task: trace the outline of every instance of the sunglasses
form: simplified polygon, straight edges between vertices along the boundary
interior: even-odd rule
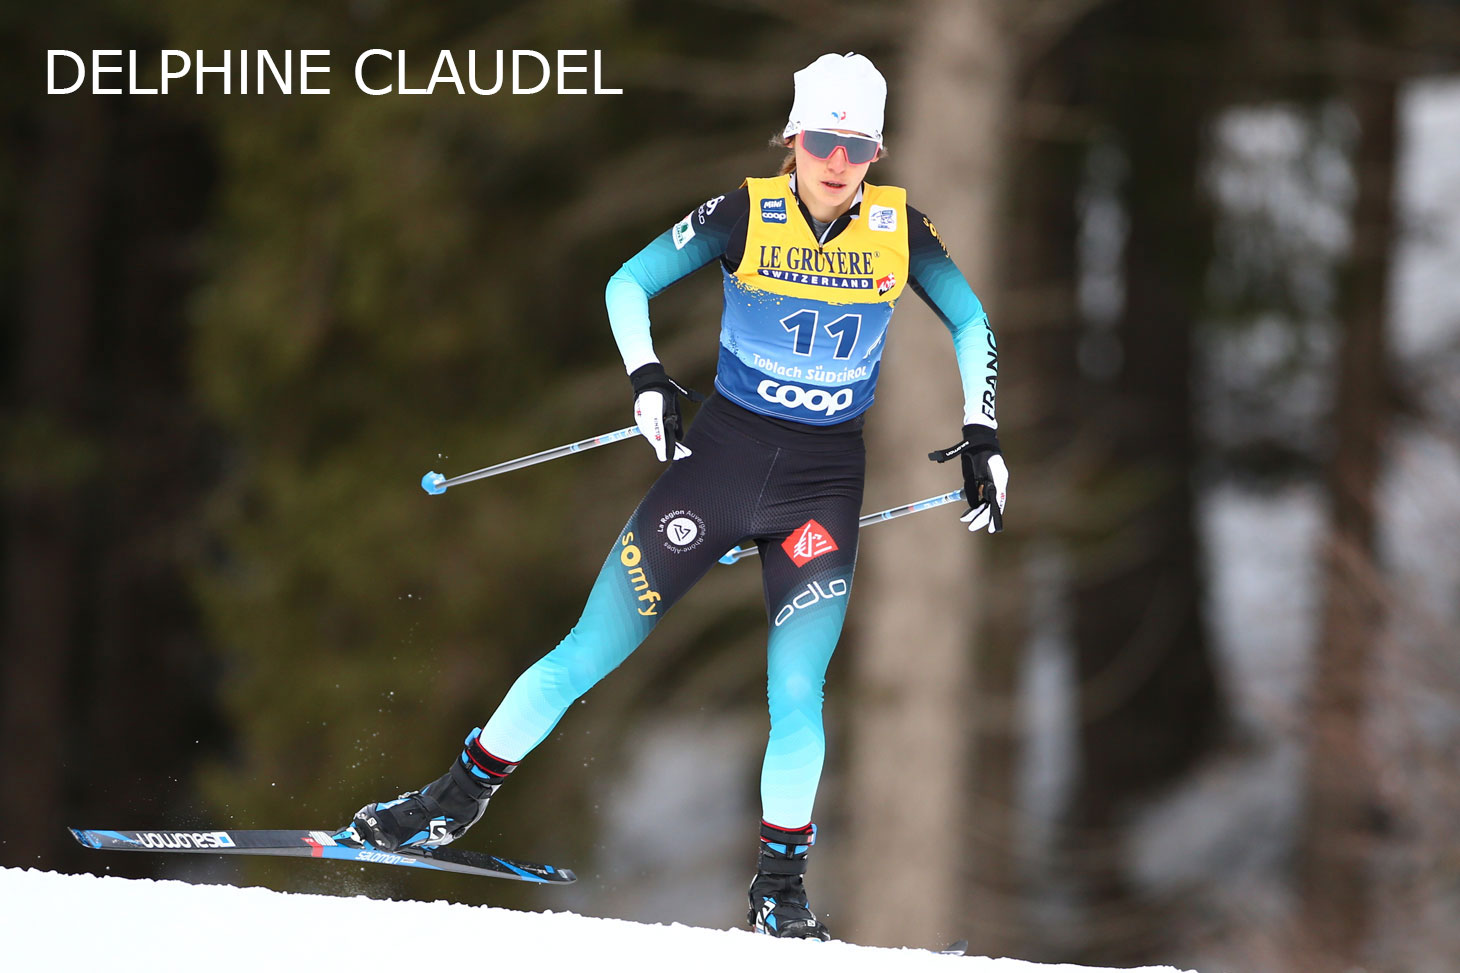
[[[881,143],[869,138],[828,131],[806,129],[800,133],[802,147],[812,156],[819,159],[829,159],[837,148],[842,148],[849,164],[858,165],[872,162],[877,156]]]

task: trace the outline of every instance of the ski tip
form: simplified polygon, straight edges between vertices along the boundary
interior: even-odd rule
[[[100,848],[100,843],[90,831],[74,828],[67,829],[78,842],[84,846],[95,849]]]
[[[938,950],[938,953],[946,955],[966,955],[969,944],[967,940],[960,939]]]

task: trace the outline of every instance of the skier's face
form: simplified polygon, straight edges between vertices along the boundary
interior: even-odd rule
[[[847,149],[840,146],[833,148],[825,158],[820,158],[807,149],[804,131],[794,138],[798,193],[810,212],[816,219],[826,222],[833,220],[848,210],[858,188],[861,184],[873,159],[855,164],[849,161]],[[862,133],[837,129],[847,135],[858,136]]]

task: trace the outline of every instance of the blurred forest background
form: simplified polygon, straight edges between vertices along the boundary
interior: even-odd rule
[[[755,567],[718,568],[526,761],[465,845],[575,865],[584,880],[567,891],[290,862],[99,855],[74,846],[62,827],[333,827],[360,805],[434,779],[516,676],[569,628],[616,530],[658,471],[643,444],[612,447],[426,498],[416,483],[428,468],[453,474],[628,424],[630,396],[602,309],[602,286],[624,259],[703,200],[775,169],[793,71],[828,50],[866,52],[889,78],[888,158],[871,179],[907,185],[988,307],[1001,347],[1000,433],[1012,473],[1006,533],[970,537],[946,510],[867,531],[849,623],[828,682],[829,763],[820,799],[811,899],[839,937],[885,945],[971,938],[974,952],[1034,959],[1270,971],[1460,969],[1460,92],[1460,4],[1451,0],[1003,0],[441,3],[80,0],[7,4],[0,12],[0,310],[4,325],[0,864],[464,901],[721,926],[738,925],[753,867],[764,717],[764,622]],[[912,298],[898,313],[869,435],[869,511],[947,491],[957,477],[922,458],[959,432],[958,382],[945,330]],[[333,49],[332,96],[47,96],[46,49]],[[349,81],[355,52],[406,49],[414,84],[425,83],[438,50],[602,49],[609,96],[365,97]],[[712,382],[720,288],[708,270],[654,302],[656,346],[673,374],[703,388]]]

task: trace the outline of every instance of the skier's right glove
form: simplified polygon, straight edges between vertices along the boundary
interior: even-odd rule
[[[964,496],[970,508],[960,519],[969,525],[969,531],[977,531],[987,527],[989,534],[1003,531],[1003,510],[1005,505],[1008,471],[1002,456],[996,431],[980,424],[968,424],[963,427],[963,439],[954,446],[928,453],[929,460],[942,463],[957,457],[961,460],[964,483]]]
[[[695,400],[696,394],[668,377],[659,361],[638,367],[629,377],[634,391],[634,414],[640,433],[652,446],[659,461],[664,462],[669,456],[678,461],[693,454],[682,442],[684,431],[678,400],[679,395],[685,395]]]

